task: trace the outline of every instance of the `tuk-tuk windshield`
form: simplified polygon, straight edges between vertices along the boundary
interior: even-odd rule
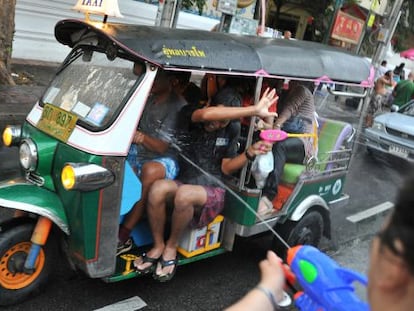
[[[43,103],[58,107],[77,116],[79,123],[92,130],[96,130],[107,127],[111,123],[123,104],[124,100],[140,76],[143,74],[144,70],[137,71],[134,67],[134,62],[124,59],[118,57],[113,60],[104,53],[87,49],[78,49],[73,52],[49,86],[42,98]]]

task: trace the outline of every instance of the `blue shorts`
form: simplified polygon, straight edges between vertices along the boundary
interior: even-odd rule
[[[178,163],[174,158],[168,157],[160,157],[147,160],[143,161],[138,161],[135,152],[135,155],[133,151],[132,152],[128,154],[127,159],[133,169],[138,176],[142,175],[141,174],[142,167],[145,163],[150,162],[157,162],[163,165],[163,166],[165,170],[165,178],[168,179],[175,179],[177,176],[179,172],[179,167]]]

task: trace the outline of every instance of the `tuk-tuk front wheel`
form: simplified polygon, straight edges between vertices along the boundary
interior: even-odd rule
[[[0,234],[0,306],[10,305],[21,302],[29,297],[38,293],[46,283],[51,272],[56,252],[54,242],[50,241],[41,249],[35,264],[35,270],[29,274],[24,271],[24,264],[30,249],[31,245],[30,239],[35,225],[29,223],[16,226]]]
[[[321,240],[323,233],[324,224],[322,215],[317,211],[310,211],[305,214],[298,222],[288,221],[282,224],[277,224],[274,228],[279,235],[292,247],[296,245],[311,245],[317,247]],[[281,258],[286,259],[287,251],[286,247],[277,237],[273,237],[272,248]]]

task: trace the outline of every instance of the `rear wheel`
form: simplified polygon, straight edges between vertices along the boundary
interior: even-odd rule
[[[0,234],[0,305],[10,305],[21,302],[29,297],[38,293],[45,285],[52,271],[53,264],[56,259],[56,246],[50,238],[46,246],[42,248],[36,261],[33,273],[24,273],[24,264],[30,249],[31,245],[30,239],[35,225],[30,223],[18,225]]]
[[[309,211],[297,222],[291,221],[287,221],[283,224],[277,225],[275,227],[276,232],[292,247],[296,245],[311,245],[317,247],[321,240],[324,226],[322,215],[317,211]],[[287,250],[285,245],[276,237],[273,237],[272,248],[281,258],[286,259]]]

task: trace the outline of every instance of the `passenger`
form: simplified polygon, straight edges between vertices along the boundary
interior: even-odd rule
[[[291,137],[274,144],[272,150],[274,157],[274,168],[267,178],[265,185],[262,191],[262,197],[259,203],[258,212],[260,215],[264,215],[272,211],[273,207],[272,201],[277,196],[279,183],[282,175],[284,166],[286,162],[303,164],[305,160],[317,155],[317,151],[314,145],[313,137]],[[300,133],[314,133],[315,112],[314,98],[310,89],[305,86],[305,82],[295,81],[290,81],[290,87],[284,103],[274,124],[274,129],[281,129],[287,132]]]
[[[247,79],[243,81],[242,88],[242,106],[245,107],[252,105],[254,105],[255,89],[255,79]],[[262,85],[261,96],[265,90],[269,88],[271,89],[275,89],[277,94],[280,94],[277,90],[277,79],[264,79]],[[264,120],[257,120],[257,128],[262,129],[267,129],[272,128],[274,117],[270,117]],[[241,122],[242,126],[242,135],[247,136],[249,125],[250,127],[250,117],[246,118],[242,118]],[[276,112],[278,100],[269,108],[269,112]]]
[[[370,254],[370,259],[368,275],[368,302],[372,311],[399,311],[414,310],[414,192],[414,175],[405,181],[403,188],[400,191],[394,210],[379,232],[373,239]],[[250,291],[236,303],[225,311],[261,310],[260,311],[274,310],[274,306],[282,297],[285,277],[281,267],[281,260],[273,252],[269,251],[265,260],[260,263],[261,279],[258,286]]]
[[[191,76],[191,72],[175,72],[171,74],[174,76],[172,83],[176,93],[182,95],[186,101],[190,105],[199,105],[202,96],[200,87],[199,87],[194,83],[190,81]]]
[[[175,93],[171,82],[172,74],[160,69],[157,74],[150,95],[146,104],[137,130],[133,138],[127,159],[142,182],[142,193],[141,200],[135,204],[133,208],[125,217],[119,229],[117,255],[129,251],[132,247],[133,242],[130,236],[132,229],[141,218],[143,213],[146,202],[149,189],[153,182],[159,179],[173,179],[177,176],[179,168],[177,160],[175,155],[169,147],[168,136],[173,136],[176,128],[177,115],[180,110],[186,103],[183,98]]]
[[[190,223],[195,227],[203,227],[212,221],[223,209],[225,190],[216,183],[212,176],[219,179],[234,172],[242,167],[257,155],[268,152],[271,148],[271,143],[258,142],[248,148],[245,153],[237,155],[237,145],[240,129],[239,120],[243,117],[255,115],[261,117],[275,116],[275,113],[268,112],[268,108],[272,105],[276,97],[275,91],[266,91],[257,106],[241,107],[233,92],[224,87],[214,98],[210,107],[199,109],[195,108],[189,115],[191,122],[191,134],[188,146],[187,154],[201,169],[208,172],[211,176],[200,171],[187,163],[188,167],[183,167],[178,181],[168,180],[158,180],[151,188],[148,201],[148,215],[154,242],[153,248],[136,260],[134,264],[137,270],[142,273],[149,273],[155,269],[153,275],[156,280],[163,281],[168,281],[174,276],[177,265],[177,247],[181,236],[184,230]],[[172,217],[171,231],[168,240],[164,241],[164,228],[166,221],[166,208],[167,202],[172,202],[174,206]]]

